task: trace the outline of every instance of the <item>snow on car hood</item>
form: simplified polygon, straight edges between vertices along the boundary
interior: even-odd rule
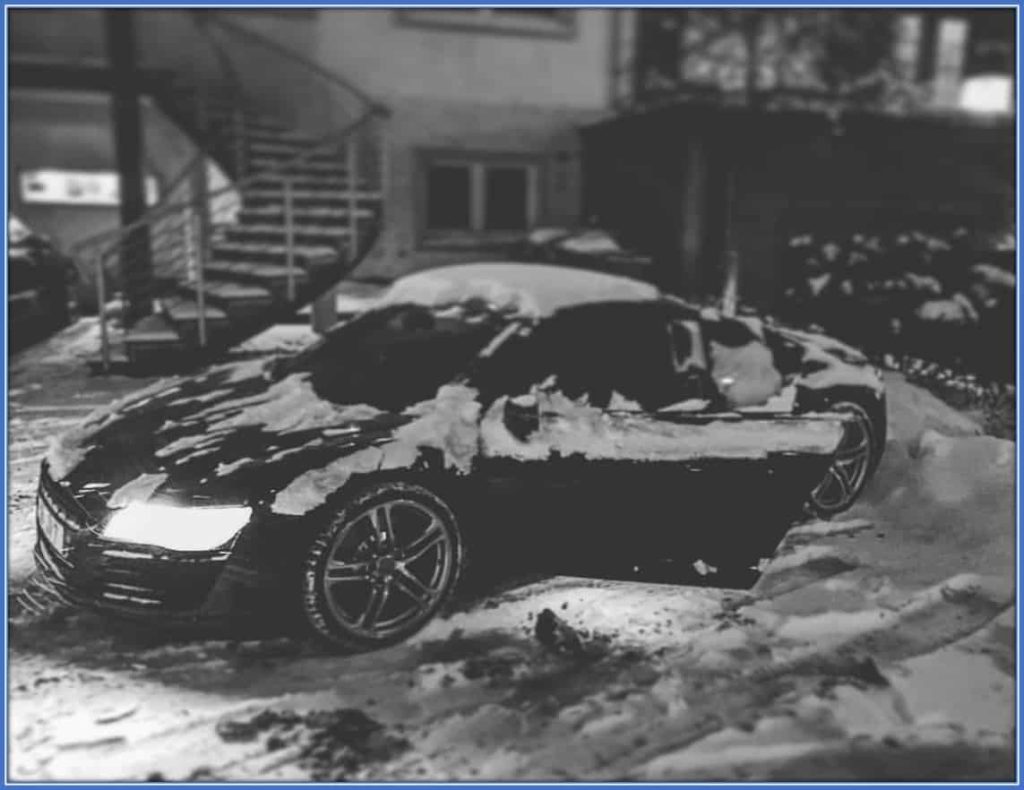
[[[50,476],[77,492],[90,491],[87,498],[98,499],[108,508],[174,493],[181,499],[198,498],[224,502],[289,482],[307,463],[322,464],[347,451],[370,435],[385,433],[412,418],[389,414],[367,404],[336,404],[317,396],[306,373],[296,373],[273,383],[264,379],[262,361],[216,367],[198,377],[164,379],[93,414],[77,429],[53,441],[45,459]]]

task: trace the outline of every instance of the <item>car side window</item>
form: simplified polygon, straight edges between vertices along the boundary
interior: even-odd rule
[[[534,334],[533,349],[539,361],[535,383],[553,379],[553,387],[573,399],[586,397],[591,405],[608,408],[616,394],[646,410],[655,410],[671,400],[673,373],[670,343],[663,318],[651,305],[635,303],[613,303],[578,307],[563,311],[540,325]]]

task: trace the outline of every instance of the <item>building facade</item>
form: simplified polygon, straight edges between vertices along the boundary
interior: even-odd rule
[[[639,247],[656,254],[664,284],[684,290],[713,287],[716,268],[727,249],[739,251],[749,296],[764,302],[774,290],[776,238],[787,229],[852,212],[867,215],[926,200],[958,216],[972,206],[990,215],[1007,203],[1006,124],[960,136],[900,123],[910,113],[958,115],[971,78],[976,98],[1004,101],[1006,83],[983,79],[1004,76],[1015,61],[1005,15],[955,10],[839,13],[793,11],[500,8],[136,10],[136,48],[142,80],[166,76],[209,80],[225,69],[225,51],[208,45],[209,19],[216,13],[289,53],[294,68],[277,68],[260,51],[234,43],[227,53],[231,69],[272,111],[297,127],[342,125],[346,118],[312,87],[311,75],[347,82],[386,108],[382,232],[357,273],[385,278],[444,262],[502,257],[507,246],[534,225],[575,225],[594,215]],[[49,167],[109,171],[116,159],[106,113],[107,39],[100,9],[14,10],[10,13],[11,173]],[[68,246],[98,224],[117,224],[109,208],[30,205],[14,179],[9,187],[12,208]],[[146,169],[164,186],[195,143],[152,106],[144,111]],[[835,123],[839,95],[854,107],[847,125]],[[958,184],[959,151],[979,164]],[[767,121],[767,97],[783,102]]]
[[[386,277],[448,260],[496,255],[507,242],[532,225],[576,223],[579,218],[581,189],[579,128],[604,116],[610,109],[611,12],[552,9],[497,9],[298,9],[219,12],[296,54],[327,74],[339,75],[388,109],[386,146],[389,174],[384,188],[385,224],[375,250],[362,267]],[[81,88],[98,110],[85,118],[74,107],[85,101],[80,94],[70,104],[64,66],[101,72],[105,67],[105,37],[100,10],[16,10],[11,15],[11,61],[24,66],[53,68],[51,85],[36,76],[30,85],[13,81],[11,170],[75,161],[82,169],[112,169],[113,152],[102,92]],[[144,73],[213,73],[220,65],[202,41],[203,12],[139,10],[135,15],[138,57]],[[274,69],[241,47],[230,53],[248,85],[299,126],[321,100],[303,84],[303,71]],[[74,145],[84,145],[83,137],[95,138],[91,152],[68,157],[69,139],[53,139],[46,112],[20,110],[31,100],[74,119],[69,125],[89,126]],[[159,180],[166,181],[178,160],[162,150],[157,132],[146,128],[146,157]],[[51,221],[38,209],[32,218],[68,245],[80,235],[56,210]],[[14,192],[11,205],[21,211],[20,195]]]

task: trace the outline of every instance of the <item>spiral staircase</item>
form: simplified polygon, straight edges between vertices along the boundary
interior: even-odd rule
[[[382,187],[386,164],[383,134],[388,111],[348,82],[260,34],[215,16],[200,31],[221,69],[217,79],[190,79],[179,75],[151,93],[154,101],[196,144],[198,153],[166,188],[160,202],[130,226],[90,239],[75,251],[95,267],[101,329],[101,353],[95,363],[103,369],[168,367],[208,362],[236,343],[290,317],[345,278],[373,246],[383,219]],[[141,287],[152,298],[152,310],[136,320],[109,308],[119,273],[137,268],[124,265],[126,256],[145,256],[151,273]],[[279,74],[287,89],[278,92],[249,84],[239,76],[254,66],[260,75]]]

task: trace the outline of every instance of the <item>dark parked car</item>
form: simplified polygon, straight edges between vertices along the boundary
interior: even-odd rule
[[[67,325],[70,321],[70,303],[71,289],[77,278],[77,272],[71,260],[59,252],[46,237],[33,232],[12,214],[8,221],[8,325],[13,347],[21,346]]]
[[[240,614],[288,614],[344,649],[368,649],[407,637],[428,622],[454,587],[468,555],[514,550],[579,559],[604,551],[716,563],[764,558],[806,507],[824,516],[848,508],[875,467],[885,441],[884,398],[880,379],[855,351],[835,341],[695,308],[636,280],[540,264],[475,264],[440,268],[399,279],[378,306],[343,324],[295,356],[220,366],[199,376],[164,381],[95,416],[52,448],[41,469],[36,561],[62,596],[112,612],[191,622]]]

